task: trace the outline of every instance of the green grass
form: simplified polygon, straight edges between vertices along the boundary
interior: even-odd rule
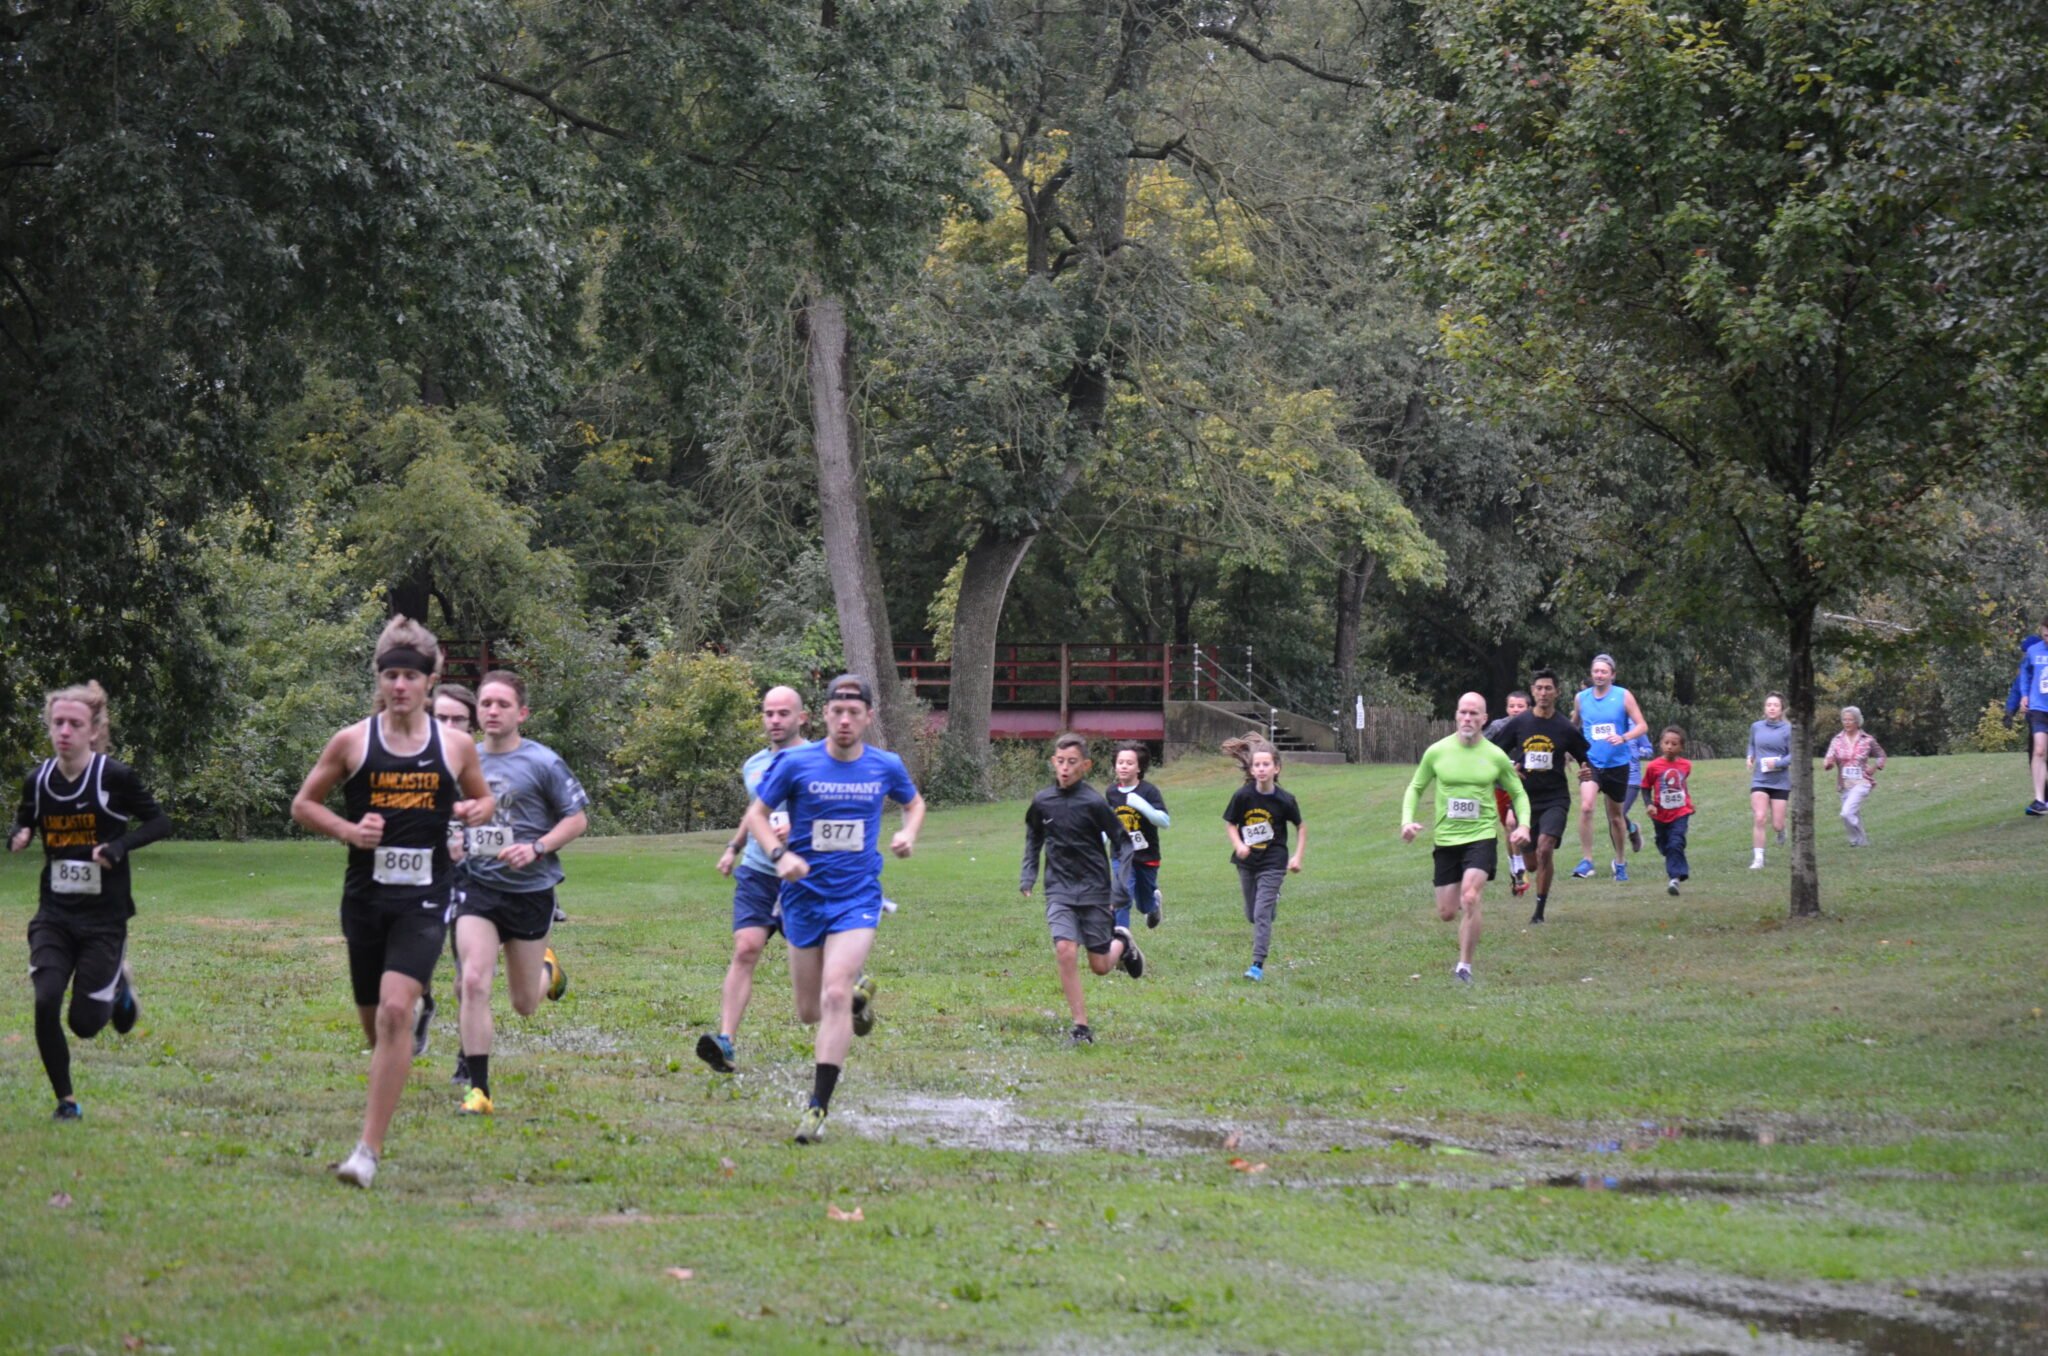
[[[850,1059],[828,1144],[806,1151],[786,1144],[810,1069],[774,942],[741,1041],[742,1077],[710,1076],[689,1052],[714,1015],[729,945],[728,887],[711,869],[723,835],[584,842],[568,853],[567,999],[522,1023],[500,996],[492,1121],[454,1116],[451,1012],[407,1091],[373,1192],[340,1188],[324,1170],[354,1142],[366,1068],[336,925],[341,850],[328,844],[164,844],[138,856],[134,944],[146,1014],[134,1034],[72,1044],[84,1124],[52,1125],[23,982],[0,988],[0,1349],[361,1350],[816,1349],[1395,1351],[1436,1342],[1454,1348],[1697,1350],[1704,1318],[1608,1305],[1633,1282],[1833,1283],[1850,1300],[2048,1266],[2048,1135],[2043,1132],[2048,947],[2037,875],[2047,825],[2022,819],[2018,759],[1896,760],[1866,812],[1877,846],[1851,854],[1832,815],[1820,827],[1825,919],[1787,923],[1781,853],[1752,873],[1740,765],[1701,764],[1691,887],[1669,900],[1653,854],[1630,886],[1561,880],[1545,928],[1494,886],[1475,990],[1451,985],[1454,937],[1429,908],[1427,847],[1397,842],[1401,768],[1288,770],[1311,828],[1306,873],[1286,885],[1265,985],[1240,980],[1249,942],[1217,817],[1235,779],[1219,762],[1186,762],[1156,775],[1177,815],[1165,846],[1166,927],[1146,935],[1152,974],[1090,981],[1097,1047],[1070,1053],[1039,901],[1018,898],[1019,804],[934,813],[916,857],[885,877],[902,906],[876,947],[883,1025]],[[33,861],[0,864],[14,937],[33,905]],[[1666,1189],[1588,1191],[1552,1182],[1584,1174]]]

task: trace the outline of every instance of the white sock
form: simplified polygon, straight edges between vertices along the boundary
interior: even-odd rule
[[[1762,848],[1757,848],[1753,850],[1753,862],[1760,865],[1765,859],[1765,850]]]
[[[1511,870],[1515,872],[1524,872],[1526,869],[1524,858],[1521,854],[1517,853],[1511,856]]]

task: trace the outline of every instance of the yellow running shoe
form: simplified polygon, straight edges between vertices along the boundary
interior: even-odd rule
[[[465,1115],[488,1116],[493,1115],[493,1104],[491,1099],[481,1088],[471,1087],[460,1106],[459,1113]]]
[[[807,1145],[821,1142],[825,1135],[824,1126],[827,1114],[824,1108],[810,1105],[803,1113],[793,1139],[796,1144]]]
[[[545,949],[543,962],[547,980],[545,991],[546,997],[551,1001],[558,1001],[566,991],[568,981],[566,974],[551,947]]]
[[[877,987],[873,979],[867,974],[862,974],[854,987],[851,1004],[852,1029],[855,1036],[865,1037],[871,1032],[876,1022],[874,1003]]]

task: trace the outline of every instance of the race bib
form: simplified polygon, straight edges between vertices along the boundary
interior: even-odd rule
[[[768,816],[771,829],[781,833],[786,833],[790,824],[789,814],[783,810],[772,810]]]
[[[470,828],[468,832],[467,850],[470,856],[480,859],[496,859],[512,844],[512,831],[510,825],[488,824]]]
[[[2048,667],[2044,667],[2040,672],[2038,690],[2042,695],[2048,695]]]
[[[1554,755],[1552,751],[1524,751],[1524,766],[1527,771],[1552,771]]]
[[[1243,842],[1249,846],[1260,846],[1271,842],[1274,837],[1274,830],[1271,822],[1259,822],[1244,825],[1240,835]]]
[[[1454,820],[1477,820],[1480,816],[1480,801],[1472,798],[1449,797],[1446,806],[1446,818]]]
[[[1759,770],[1765,772],[1775,772],[1781,768],[1785,760],[1778,757],[1764,757],[1759,760]]]
[[[1859,765],[1853,764],[1842,765],[1841,771],[1844,782],[1855,783],[1865,781],[1865,770]]]
[[[1618,732],[1616,725],[1609,723],[1599,723],[1591,726],[1588,735],[1589,739],[1596,740],[1610,739],[1616,736]]]
[[[1686,791],[1680,787],[1665,786],[1659,789],[1658,800],[1659,809],[1674,810],[1682,809],[1686,802]]]
[[[1133,830],[1127,833],[1131,848],[1135,851],[1144,851],[1149,845],[1149,841],[1142,832]]]
[[[429,848],[381,846],[373,849],[373,880],[378,884],[398,886],[430,886],[433,882],[433,850]]]
[[[101,894],[101,866],[98,861],[89,860],[53,860],[50,864],[50,887],[53,894],[85,896],[97,896]]]
[[[866,820],[817,820],[812,823],[812,851],[817,852],[861,852],[865,850]]]

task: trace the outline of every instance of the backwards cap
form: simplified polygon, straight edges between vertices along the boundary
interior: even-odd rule
[[[853,673],[843,673],[827,684],[825,700],[829,703],[834,700],[858,700],[872,709],[875,704],[873,689],[866,679]]]

